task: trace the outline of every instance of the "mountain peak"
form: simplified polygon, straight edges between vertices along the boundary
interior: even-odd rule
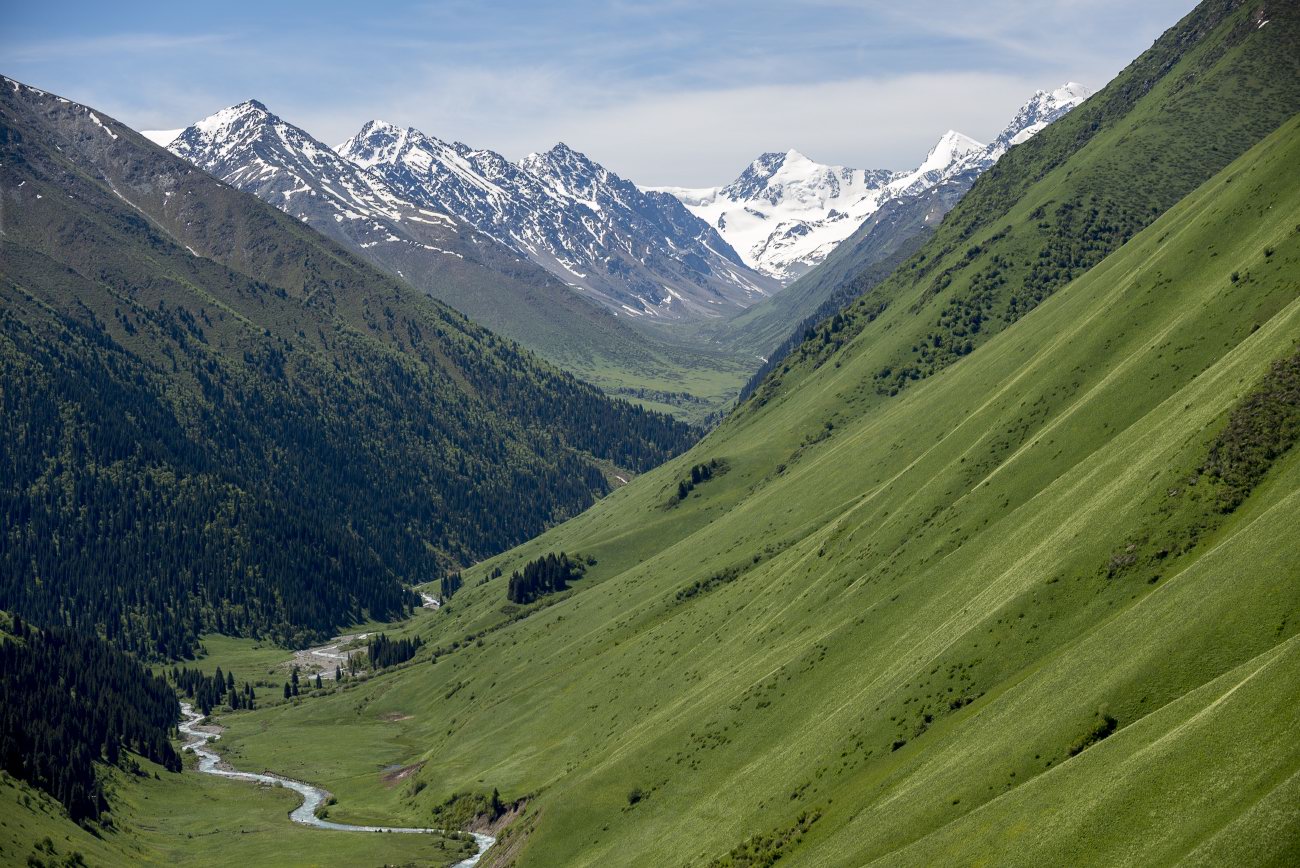
[[[946,169],[962,157],[979,151],[985,148],[983,144],[957,131],[950,129],[940,137],[928,154],[926,159],[917,170],[921,173]]]
[[[990,147],[997,152],[989,155],[994,160],[1012,146],[1023,142],[1054,121],[1080,104],[1092,95],[1092,90],[1079,82],[1070,81],[1049,92],[1040,90],[1024,103]]]
[[[580,151],[575,150],[561,140],[542,154],[530,154],[519,161],[517,165],[541,177],[553,176],[557,174],[568,175],[576,171],[579,175],[590,175],[601,171],[602,167]]]
[[[358,135],[384,134],[391,135],[399,135],[402,131],[399,127],[386,121],[379,119],[371,119],[363,124]]]
[[[235,131],[253,124],[259,124],[278,120],[263,103],[255,99],[250,99],[220,110],[192,125],[191,129],[195,129],[205,137],[212,140],[224,139]]]
[[[1074,100],[1081,102],[1091,96],[1093,92],[1092,89],[1078,82],[1070,81],[1051,92],[1051,96],[1057,101]]]

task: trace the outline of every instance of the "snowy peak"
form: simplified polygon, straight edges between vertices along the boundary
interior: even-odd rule
[[[359,224],[357,229],[337,229],[351,239],[380,232],[377,226],[400,226],[403,221],[417,221],[444,226],[439,236],[454,231],[452,218],[430,211],[419,213],[378,178],[343,158],[308,133],[276,116],[260,101],[250,100],[221,110],[183,130],[168,147],[174,153],[231,184],[244,189],[330,234],[342,224]],[[409,233],[386,231],[381,237],[405,238]]]
[[[403,137],[403,130],[393,124],[374,118],[364,124],[356,135],[339,145],[334,150],[339,153],[371,154],[394,146]],[[360,159],[352,158],[352,162],[361,163]]]
[[[1070,82],[1050,92],[1039,90],[1021,108],[995,141],[1009,147],[1024,141],[1087,99],[1093,92],[1085,86],[1075,82]]]
[[[951,167],[962,158],[983,149],[986,146],[965,135],[953,130],[948,130],[932,148],[923,162],[915,171],[916,173],[943,172]]]
[[[512,163],[498,153],[445,142],[414,129],[403,130],[375,120],[338,148],[339,155],[364,168],[411,201],[450,212],[583,292],[587,292],[622,315],[666,317],[713,316],[745,306],[776,287],[772,281],[749,270],[721,236],[670,196],[646,192],[562,142]]]
[[[271,123],[280,120],[271,114],[264,104],[257,100],[252,99],[221,110],[197,122],[190,128],[210,140],[228,139],[246,130],[252,129],[264,123]]]
[[[1024,141],[1086,99],[1092,91],[1073,81],[1052,91],[1038,91],[1021,108],[993,144],[985,145],[953,129],[942,135],[917,168],[900,172],[855,169],[818,163],[796,150],[763,153],[732,182],[719,188],[654,188],[673,195],[726,239],[749,267],[788,283],[816,265],[887,201],[917,196],[945,181],[962,176],[969,180],[989,167],[1013,145]]]
[[[969,154],[954,166],[954,172],[982,172],[991,166],[1012,147],[1027,140],[1086,100],[1093,93],[1089,88],[1076,82],[1069,82],[1050,92],[1039,90],[1023,105],[994,141],[980,151]]]

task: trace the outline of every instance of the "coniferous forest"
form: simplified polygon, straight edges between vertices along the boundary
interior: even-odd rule
[[[251,636],[299,646],[361,619],[399,617],[420,600],[404,589],[517,543],[584,509],[610,489],[598,460],[642,472],[687,447],[697,432],[681,422],[607,397],[375,270],[251,196],[232,190],[168,154],[116,137],[104,153],[84,133],[98,129],[83,110],[32,90],[5,88],[0,102],[9,136],[0,143],[7,180],[48,191],[5,228],[0,303],[0,508],[8,526],[0,557],[0,605],[38,624],[94,631],[149,660],[189,658],[205,631]],[[137,211],[95,179],[103,178],[134,197]]]
[[[50,794],[78,821],[98,818],[109,805],[94,763],[118,764],[128,749],[178,772],[182,764],[168,737],[179,716],[176,698],[167,682],[140,665],[137,660],[97,638],[62,629],[37,630],[16,617],[11,635],[0,639],[0,765],[4,770]]]
[[[380,669],[410,660],[423,644],[423,640],[418,636],[409,638],[393,639],[382,632],[370,638],[367,644],[367,658],[372,669]]]
[[[512,602],[522,604],[530,603],[542,596],[566,590],[569,582],[581,578],[585,572],[585,566],[580,559],[572,559],[562,552],[558,556],[552,553],[527,563],[521,572],[516,570],[510,577],[507,590],[507,597]]]
[[[246,681],[237,687],[233,673],[224,673],[218,665],[213,675],[208,675],[201,670],[184,667],[172,667],[171,679],[177,691],[193,701],[196,708],[205,716],[211,714],[214,708],[222,704],[229,706],[232,710],[256,709],[256,693],[252,685]]]

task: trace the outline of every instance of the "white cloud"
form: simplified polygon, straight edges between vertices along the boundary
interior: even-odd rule
[[[460,139],[475,147],[490,147],[515,158],[562,140],[639,184],[706,186],[730,181],[760,152],[796,148],[818,161],[861,167],[897,168],[917,165],[937,138],[951,127],[986,141],[994,135],[1035,89],[1062,83],[995,74],[922,74],[665,93],[642,92],[612,93],[598,83],[579,83],[553,71],[535,70],[524,73],[432,73],[424,86],[408,89],[396,99],[364,103],[345,112],[296,115],[271,107],[328,142],[342,141],[372,115],[447,139]]]

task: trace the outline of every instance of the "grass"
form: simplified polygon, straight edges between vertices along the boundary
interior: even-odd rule
[[[292,791],[218,779],[189,769],[177,776],[143,761],[149,777],[120,780],[114,820],[117,829],[93,834],[67,821],[58,804],[9,777],[0,786],[0,865],[26,865],[32,854],[48,865],[60,865],[77,851],[88,865],[161,865],[196,864],[237,868],[258,864],[305,866],[449,865],[473,852],[473,845],[432,835],[338,833],[296,826],[286,816],[300,801]],[[55,853],[34,846],[48,836]]]
[[[620,489],[584,515],[469,571],[449,610],[411,624],[440,654],[329,695],[229,718],[228,743],[249,766],[265,765],[322,783],[338,795],[337,818],[417,823],[455,791],[533,796],[521,865],[699,864],[782,847],[782,864],[845,865],[987,861],[999,864],[1211,862],[1246,841],[1259,862],[1284,862],[1297,848],[1295,684],[1300,683],[1300,577],[1288,537],[1300,499],[1300,453],[1281,453],[1234,512],[1201,509],[1181,491],[1277,360],[1293,356],[1300,327],[1300,237],[1294,222],[1269,216],[1300,213],[1300,122],[1294,119],[1103,262],[967,358],[885,403],[869,397],[873,352],[851,344],[819,369],[800,373],[763,408],[731,419],[690,453]],[[529,559],[560,549],[598,559],[574,591],[518,620],[504,602],[506,576]],[[723,458],[730,470],[664,508],[690,466]],[[384,767],[424,763],[400,788],[382,784]],[[1134,565],[1111,576],[1110,561],[1136,542]],[[1152,543],[1164,533],[1191,544],[1161,556]],[[792,836],[802,812],[821,812],[818,821]]]
[[[301,776],[335,793],[334,819],[420,824],[457,792],[529,798],[516,851],[521,865],[754,864],[825,866],[967,864],[1293,864],[1300,847],[1300,706],[1300,574],[1293,537],[1300,496],[1300,451],[1275,449],[1235,508],[1223,513],[1207,460],[1242,408],[1265,391],[1276,362],[1295,356],[1300,328],[1300,117],[1292,118],[1125,243],[964,356],[885,398],[874,377],[947,300],[922,283],[896,284],[890,310],[823,356],[790,366],[776,383],[691,450],[616,491],[585,513],[526,544],[464,571],[464,587],[444,610],[405,624],[427,642],[413,662],[335,691],[228,717],[224,744],[237,764]],[[564,550],[597,560],[574,589],[521,609],[504,599],[509,573],[542,554]],[[1097,149],[1028,181],[1031,199],[1059,187],[1064,174],[1124,154],[1119,141],[1098,139]],[[729,469],[667,508],[692,466],[715,458]],[[1022,223],[1034,211],[1018,198],[998,213]],[[1279,7],[1273,27],[1288,35],[1296,24]],[[413,770],[393,787],[383,777],[393,767]],[[1188,61],[1202,73],[1213,45]],[[1155,102],[1188,96],[1153,90]],[[1158,113],[1139,99],[1146,122]]]

